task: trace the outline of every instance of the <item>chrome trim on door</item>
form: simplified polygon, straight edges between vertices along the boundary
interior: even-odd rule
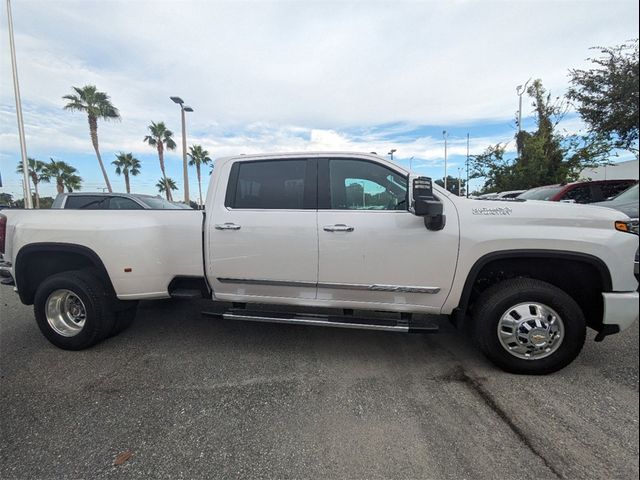
[[[218,282],[225,283],[246,284],[257,285],[312,288],[314,287],[330,289],[343,289],[356,290],[379,291],[405,293],[417,293],[436,294],[440,292],[440,287],[406,286],[378,284],[374,284],[370,285],[362,284],[334,283],[323,282],[317,283],[312,282],[294,281],[271,280],[251,279],[217,278]]]
[[[318,285],[314,282],[292,281],[271,280],[249,279],[220,278],[219,278],[216,279],[222,283],[242,284],[257,285],[275,286],[294,287],[301,287],[314,288]]]
[[[406,286],[393,285],[375,284],[370,285],[362,284],[332,283],[322,282],[318,284],[318,288],[344,289],[378,291],[396,292],[405,293],[422,293],[435,294],[441,291],[439,287]]]

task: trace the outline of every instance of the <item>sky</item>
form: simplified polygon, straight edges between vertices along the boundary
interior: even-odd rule
[[[555,97],[568,89],[568,69],[585,67],[593,46],[613,46],[638,36],[638,2],[625,0],[393,1],[233,1],[101,1],[12,0],[15,41],[28,155],[43,161],[63,160],[75,166],[83,180],[83,191],[101,191],[104,185],[89,137],[86,115],[65,111],[62,96],[71,93],[71,87],[91,84],[108,93],[121,114],[121,122],[99,122],[100,148],[115,190],[124,192],[124,179],[116,176],[111,162],[119,151],[131,152],[142,162],[142,174],[131,181],[134,193],[155,193],[160,171],[156,151],[142,141],[151,121],[163,121],[174,132],[178,148],[166,156],[167,172],[180,187],[174,198],[182,198],[182,161],[179,108],[168,97],[178,95],[195,110],[187,115],[187,143],[205,146],[213,159],[233,154],[284,151],[341,150],[386,153],[396,148],[394,161],[420,174],[442,178],[444,171],[444,131],[448,131],[448,173],[457,177],[467,155],[467,133],[472,156],[501,141],[513,152],[517,103],[516,86],[538,77]],[[4,186],[0,191],[22,197],[21,176],[15,173],[20,154],[11,71],[6,12],[3,4],[0,18],[0,172]],[[576,113],[569,113],[559,127],[570,133],[585,129]],[[523,97],[523,128],[533,128],[531,100]],[[55,186],[42,184],[41,195],[55,196]],[[194,171],[190,172],[192,199],[197,188]],[[481,187],[477,179],[470,190]]]

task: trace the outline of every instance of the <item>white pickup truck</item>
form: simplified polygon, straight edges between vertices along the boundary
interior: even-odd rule
[[[569,364],[581,351],[588,326],[597,331],[596,341],[627,328],[638,318],[639,300],[633,262],[638,246],[637,221],[608,208],[533,201],[481,201],[456,197],[376,155],[341,152],[239,156],[217,160],[210,182],[205,211],[169,210],[63,210],[3,211],[0,217],[0,276],[4,284],[14,285],[23,304],[33,305],[37,324],[47,339],[62,349],[83,349],[123,330],[134,320],[137,301],[145,299],[204,297],[233,304],[221,315],[226,319],[277,322],[409,332],[432,332],[445,317],[474,335],[480,348],[493,363],[510,372],[538,374],[553,372]],[[271,305],[250,310],[249,304]]]

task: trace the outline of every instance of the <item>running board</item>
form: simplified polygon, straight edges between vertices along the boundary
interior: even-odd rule
[[[231,320],[272,323],[330,327],[386,331],[406,333],[410,332],[429,333],[436,333],[439,329],[439,325],[428,322],[413,322],[404,320],[356,317],[350,315],[342,316],[335,316],[318,314],[296,313],[287,313],[260,311],[230,310],[225,312],[201,312],[206,316],[211,316]]]

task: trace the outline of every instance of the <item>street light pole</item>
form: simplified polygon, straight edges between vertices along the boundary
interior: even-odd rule
[[[466,168],[466,187],[465,192],[467,199],[469,196],[469,159],[470,155],[469,154],[470,150],[469,146],[470,144],[470,140],[469,133],[467,133],[467,147]]]
[[[25,208],[29,209],[33,208],[29,179],[29,171],[23,120],[17,68],[14,39],[13,26],[10,0],[6,0],[8,25],[13,80],[17,119],[23,172],[23,181],[24,203]]]
[[[193,108],[185,105],[183,100],[179,97],[175,96],[169,98],[175,103],[180,105],[181,111],[182,142],[183,164],[183,172],[184,194],[184,203],[188,205],[190,200],[189,189],[188,167],[187,162],[186,129],[186,123],[185,112],[193,112]]]
[[[518,130],[517,143],[516,141],[517,146],[517,150],[518,158],[520,155],[520,135],[522,128],[522,96],[526,90],[528,84],[531,79],[530,77],[524,85],[519,85],[516,87],[516,91],[519,98],[518,119]]]
[[[446,130],[443,130],[443,135],[445,143],[444,146],[444,162],[445,160],[444,167],[444,189],[447,190],[447,142],[448,134]]]
[[[390,155],[390,160],[393,161],[393,154],[398,150],[396,149],[391,149],[388,154]]]

